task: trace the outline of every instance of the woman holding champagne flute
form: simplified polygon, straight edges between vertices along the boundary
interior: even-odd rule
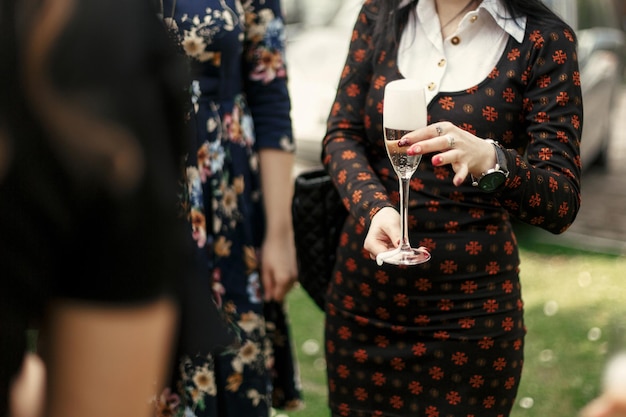
[[[329,119],[322,159],[351,215],[344,224],[326,304],[326,357],[328,365],[329,400],[332,416],[406,416],[507,417],[514,403],[522,372],[525,328],[519,275],[520,261],[511,218],[559,234],[573,223],[580,205],[580,146],[583,111],[574,31],[538,0],[366,0],[355,25],[349,52]],[[423,99],[423,106],[400,105],[389,94],[399,79]],[[390,261],[389,255],[408,242],[426,257],[416,265]],[[390,163],[398,154],[418,167],[410,175]],[[392,113],[404,120],[425,120],[418,126],[391,126]],[[406,175],[409,188],[398,187]]]

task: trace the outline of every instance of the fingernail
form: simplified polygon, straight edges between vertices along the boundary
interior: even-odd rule
[[[408,149],[407,150],[407,155],[409,155],[411,156],[420,154],[422,150],[420,146],[414,146]]]
[[[403,137],[404,138],[402,138],[398,141],[397,145],[400,147],[406,146],[408,144],[408,140],[407,139]]]
[[[437,155],[432,158],[432,163],[434,166],[438,166],[442,164],[443,160],[443,158],[441,156]]]

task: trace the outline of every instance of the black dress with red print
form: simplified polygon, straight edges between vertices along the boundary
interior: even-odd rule
[[[324,142],[323,160],[351,214],[343,228],[326,307],[326,351],[328,367],[329,401],[333,416],[507,417],[515,400],[522,369],[525,328],[519,274],[519,254],[511,217],[555,233],[563,233],[574,220],[580,204],[580,160],[578,151],[582,126],[582,102],[575,39],[570,28],[563,24],[541,25],[528,18],[524,40],[521,44],[511,37],[497,65],[481,83],[464,91],[439,93],[428,105],[428,122],[449,121],[481,138],[496,140],[505,147],[510,174],[504,186],[495,193],[484,193],[472,186],[469,178],[458,188],[451,183],[454,173],[450,166],[434,167],[426,154],[411,181],[409,223],[411,243],[427,247],[433,256],[429,262],[413,267],[377,266],[362,246],[372,218],[382,207],[398,207],[398,181],[385,153],[382,134],[382,102],[385,83],[403,77],[397,66],[397,51],[390,38],[373,47],[372,33],[377,1],[367,1],[358,18]]]

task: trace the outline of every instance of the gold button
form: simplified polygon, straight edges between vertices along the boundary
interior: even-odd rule
[[[451,43],[454,45],[458,45],[461,41],[461,39],[457,36],[453,36],[455,37],[451,38]]]
[[[445,66],[446,65],[446,61],[445,59],[441,59],[438,63],[438,66],[441,67]]]
[[[434,82],[432,82],[428,84],[428,89],[429,91],[433,91],[435,89],[436,85]]]
[[[470,22],[473,23],[477,21],[478,20],[478,16],[476,15],[475,15],[470,18]]]

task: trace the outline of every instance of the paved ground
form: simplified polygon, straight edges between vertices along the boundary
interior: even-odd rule
[[[561,235],[556,236],[533,228],[527,232],[523,231],[524,238],[534,239],[540,242],[612,254],[626,255],[626,86],[618,100],[612,133],[609,164],[606,170],[593,169],[584,173],[582,181],[582,206],[575,222],[568,231]],[[299,158],[297,171],[310,168],[319,164]]]

